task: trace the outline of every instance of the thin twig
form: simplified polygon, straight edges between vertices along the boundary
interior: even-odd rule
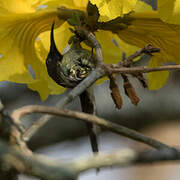
[[[130,66],[133,62],[133,60],[142,55],[145,54],[152,56],[153,52],[154,53],[160,52],[160,49],[158,48],[153,47],[151,44],[146,45],[144,48],[143,48],[138,51],[137,51],[122,61],[118,63],[119,66],[123,66],[126,67]]]
[[[61,109],[54,107],[50,107],[37,105],[33,105],[31,106],[25,106],[21,108],[16,110],[12,113],[11,117],[17,121],[21,119],[24,115],[32,113],[46,113],[48,114],[74,118],[78,120],[82,120],[84,121],[93,123],[99,125],[99,126],[116,133],[140,142],[144,143],[157,149],[168,148],[172,148],[167,145],[160,142],[142,134],[133,130],[117,124],[110,122],[96,116],[79,112],[67,110],[65,109]]]
[[[165,65],[167,66],[155,67],[151,67],[153,68],[144,66],[138,67],[133,67],[129,68],[123,67],[118,68],[114,67],[110,67],[109,70],[111,73],[122,74],[122,73],[127,74],[131,74],[139,72],[140,73],[147,73],[152,72],[163,71],[174,70],[172,71],[176,70],[180,70],[180,65]]]

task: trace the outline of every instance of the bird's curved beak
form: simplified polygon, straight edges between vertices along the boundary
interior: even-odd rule
[[[51,28],[50,41],[50,50],[48,56],[49,57],[51,57],[51,59],[57,60],[61,61],[63,57],[62,55],[58,50],[55,43],[54,36],[54,26],[55,22],[54,21]]]

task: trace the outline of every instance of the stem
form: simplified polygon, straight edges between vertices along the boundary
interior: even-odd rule
[[[118,67],[110,67],[109,70],[111,73],[115,73],[120,74],[122,73],[127,74],[131,74],[139,72],[140,73],[145,73],[154,72],[161,71],[176,70],[180,70],[180,65],[165,65],[167,66],[156,67],[152,67],[152,68],[144,66],[142,67],[133,67],[129,68],[123,67],[116,68]]]
[[[96,116],[79,112],[67,110],[65,109],[60,109],[56,107],[49,107],[37,105],[33,105],[35,106],[26,106],[19,109],[18,109],[12,113],[11,117],[15,120],[20,120],[24,115],[32,113],[44,113],[48,114],[61,116],[66,117],[70,117],[79,120],[84,120],[82,121],[93,123],[97,125],[113,132],[124,136],[143,143],[148,145],[157,149],[162,149],[167,148],[172,149],[169,146],[149,137],[142,134],[136,131],[125,127],[121,125],[116,124],[105,120]]]

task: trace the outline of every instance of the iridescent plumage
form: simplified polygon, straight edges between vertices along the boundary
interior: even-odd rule
[[[91,71],[95,68],[95,60],[93,54],[89,51],[81,47],[80,42],[73,43],[71,47],[66,53],[62,55],[58,50],[55,43],[54,38],[54,32],[53,34],[54,28],[54,24],[52,25],[51,34],[51,40],[50,51],[46,60],[46,64],[48,73],[51,78],[58,84],[64,87],[71,88],[75,87],[78,83],[88,76]]]

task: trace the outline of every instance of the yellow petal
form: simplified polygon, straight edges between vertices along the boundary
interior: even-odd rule
[[[174,61],[175,61],[180,64],[179,56],[180,58],[180,51],[176,51],[177,47],[180,47],[180,26],[178,25],[174,25],[165,23],[161,20],[158,18],[158,14],[156,12],[152,12],[146,14],[144,13],[132,16],[135,17],[135,18],[127,28],[118,32],[118,36],[123,40],[128,43],[134,45],[138,47],[143,47],[148,44],[152,44],[153,46],[161,48],[161,62]],[[153,55],[158,57],[158,54]]]
[[[88,0],[73,0],[75,6],[78,7],[86,8],[87,4],[88,4]]]
[[[43,5],[49,6],[48,7],[48,9],[54,9],[58,7],[59,6],[65,6],[69,8],[74,8],[73,0],[44,0],[46,1],[42,1],[44,2],[40,4]]]
[[[31,7],[31,3],[27,0],[9,0],[3,1],[5,0],[0,0],[0,13],[7,11],[11,12],[20,13],[34,12],[35,10]]]
[[[142,1],[138,1],[136,4],[136,5],[133,11],[136,12],[145,12],[152,11],[152,6],[151,6],[146,3]]]
[[[164,71],[162,72],[156,72],[148,73],[148,86],[150,90],[156,90],[160,88],[165,84],[169,77],[169,73],[168,71]],[[156,67],[164,65],[160,63],[160,59],[157,58],[161,58],[160,56],[155,58],[154,57],[150,60],[149,65],[149,67]]]
[[[180,0],[160,0],[156,1],[158,2],[158,10],[160,18],[164,21],[172,24],[180,24]]]
[[[98,41],[99,41],[102,47],[102,49],[104,60],[107,63],[116,63],[122,60],[123,51],[124,52],[125,52],[127,56],[134,52],[137,48],[137,47],[129,45],[120,39],[119,39],[117,35],[107,31],[102,31],[102,30],[97,33],[96,32],[96,37]]]
[[[47,8],[53,10],[51,9],[56,9],[57,7],[64,6],[68,8],[74,9],[78,9],[85,10],[86,6],[87,6],[88,0],[78,0],[80,1],[76,0],[77,1],[73,0],[38,0],[43,2],[41,2],[35,3],[34,7],[38,10],[43,10],[41,9]]]
[[[170,24],[164,22],[160,19],[157,11],[152,11],[150,7],[146,4],[141,2],[142,3],[137,3],[135,10],[138,12],[134,12],[128,15],[130,20],[127,25],[127,27],[124,26],[124,28],[118,29],[120,27],[114,26],[111,22],[113,32],[117,32],[118,37],[123,41],[118,44],[120,44],[123,42],[133,46],[141,48],[148,44],[152,44],[153,46],[161,49],[161,52],[154,54],[153,58],[150,63],[150,65],[162,65],[163,63],[171,61],[180,64],[180,52],[177,47],[180,47],[180,25],[176,25]],[[162,86],[163,82],[164,84],[168,77],[168,72],[161,72],[157,73],[151,73],[148,77],[150,83],[149,85],[151,89],[156,89]],[[161,76],[157,76],[157,80],[151,79],[156,77],[154,74],[162,74],[163,76],[162,81],[160,78]],[[148,12],[144,12],[143,8],[149,10]],[[120,23],[122,23],[120,18]],[[116,23],[118,21],[113,21]]]
[[[56,9],[52,10],[47,9],[42,11],[37,11],[31,12],[32,8],[28,9],[24,13],[22,6],[24,5],[19,2],[27,2],[25,1],[16,1],[16,5],[13,10],[13,6],[7,7],[6,4],[0,1],[1,5],[0,10],[0,54],[3,56],[0,59],[0,71],[4,73],[0,73],[0,80],[5,80],[17,82],[22,83],[29,83],[31,88],[38,91],[43,99],[46,98],[51,91],[49,87],[50,86],[48,80],[53,81],[48,77],[44,61],[43,63],[37,56],[35,46],[34,47],[36,37],[41,33],[50,29],[53,21],[55,21],[56,27],[60,26],[64,22],[59,20],[56,16]],[[35,81],[31,76],[28,69],[29,65],[34,70],[35,76]],[[1,12],[6,12],[5,14]]]
[[[126,43],[120,39],[119,39],[117,35],[107,31],[99,31],[96,35],[97,40],[99,41],[102,47],[103,56],[105,63],[116,63],[121,61],[123,56],[123,53],[126,53],[126,56],[128,56],[135,52],[138,48],[134,46],[130,45]],[[100,84],[106,80],[107,80],[106,76],[105,78],[102,78],[96,82],[98,83],[96,84]]]
[[[122,53],[123,51],[126,55],[126,57],[130,56],[132,54],[136,51],[140,49],[139,48],[135,46],[131,45],[127,43],[121,39],[115,34],[114,33],[114,38],[118,45]],[[117,64],[117,61],[116,62]]]
[[[100,21],[108,21],[114,19],[119,16],[123,16],[123,15],[128,13],[134,9],[136,5],[137,0],[90,0],[92,4],[95,4],[98,8],[100,15]]]
[[[34,46],[34,42],[37,35],[42,32],[49,29],[51,24],[55,18],[57,13],[53,12],[40,12],[42,13],[14,15],[8,15],[10,16],[0,18],[0,54],[2,54],[5,59],[3,59],[0,63],[6,63],[3,61],[6,61],[7,65],[7,69],[12,60],[14,59],[14,67],[16,67],[15,64],[24,64],[24,68],[28,68],[28,64],[31,64],[34,60],[34,62],[39,60],[36,58]],[[58,24],[62,23],[58,20],[57,21],[57,25]],[[12,73],[15,68],[11,69]],[[9,77],[8,77],[4,80],[8,80]]]
[[[100,44],[101,44],[102,48],[103,58],[104,56],[104,61],[108,63],[112,63],[116,62],[121,61],[122,57],[122,51],[120,47],[121,46],[116,45],[115,42],[116,44],[115,40],[116,36],[112,33],[107,31],[98,31],[100,32],[96,33],[96,37]],[[114,44],[113,42],[114,40]]]
[[[49,31],[54,20],[56,28],[63,24],[64,22],[58,19],[56,15],[56,7],[62,5],[71,8],[76,8],[76,5],[81,6],[81,8],[85,8],[85,1],[79,2],[79,5],[75,1],[71,0],[18,0],[20,1],[10,0],[4,1],[0,0],[0,70],[4,73],[0,75],[0,80],[5,80],[24,83],[28,83],[28,87],[34,90],[39,92],[41,97],[43,100],[47,98],[49,94],[57,94],[61,93],[64,89],[55,83],[48,75],[46,67],[45,62],[49,49],[50,33]],[[65,24],[55,32],[55,38],[61,52],[63,50],[71,34],[68,30],[68,26],[65,22]],[[35,75],[35,81],[29,72],[28,67],[30,66]],[[35,41],[37,46],[35,48]],[[38,41],[36,41],[38,35]]]
[[[38,81],[38,80],[32,83],[29,83],[28,86],[28,88],[32,89],[30,90],[38,91],[40,95],[42,101],[45,101],[48,97],[50,93],[50,91],[47,87],[47,86],[46,82],[41,80],[42,81]]]
[[[118,36],[123,40],[128,43],[136,46],[141,48],[148,44],[152,44],[155,47],[157,47],[161,49],[161,50],[160,54],[154,54],[154,61],[157,61],[158,64],[163,64],[161,63],[172,61],[177,63],[180,64],[180,51],[176,49],[180,46],[180,26],[178,25],[174,25],[165,23],[161,20],[159,18],[157,13],[155,12],[145,14],[145,13],[140,14],[134,15],[135,19],[131,22],[131,25],[127,27],[129,28],[119,31]],[[155,73],[157,74],[161,74],[163,75],[157,76],[157,80],[151,79],[156,77],[154,72],[148,76],[148,78],[150,83],[149,85],[151,89],[156,89],[162,86],[162,85],[168,77],[168,73],[163,72]],[[163,77],[163,79],[162,80],[159,78]]]
[[[73,35],[71,31],[69,29],[70,25],[66,22],[64,23],[58,28],[54,30],[54,37],[58,50],[62,53],[64,49],[68,44],[68,42],[69,38]],[[38,36],[42,43],[44,47],[47,52],[46,53],[46,58],[47,56],[48,51],[49,53],[50,45],[50,31],[47,31],[42,33]]]
[[[25,67],[23,61],[19,60],[23,58],[22,54],[16,51],[17,50],[12,50],[14,51],[11,51],[12,55],[10,53],[2,56],[0,59],[0,81],[8,80],[9,81],[21,83],[29,83],[33,81],[33,79],[30,74],[28,70],[29,69]]]

